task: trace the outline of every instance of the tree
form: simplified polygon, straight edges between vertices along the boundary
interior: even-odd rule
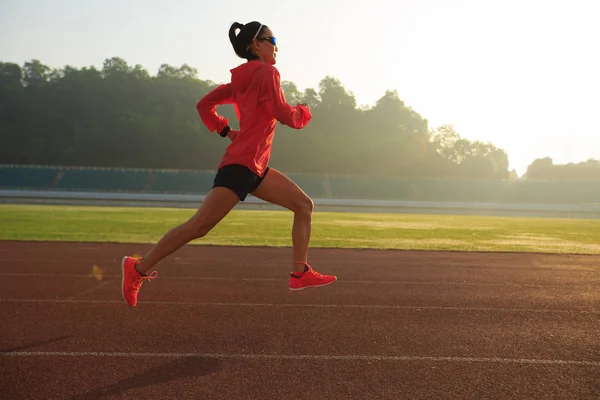
[[[199,118],[195,106],[198,100],[218,84],[209,80],[200,80],[196,69],[187,64],[176,66],[162,63],[154,77],[141,65],[129,65],[123,58],[113,57],[105,60],[101,68],[64,66],[53,70],[36,59],[21,65],[0,62],[0,163],[156,168],[215,169],[229,142],[208,131]],[[282,81],[282,88],[289,104],[308,103],[313,117],[310,124],[300,131],[279,124],[275,138],[271,165],[284,171],[347,174],[366,174],[395,177],[476,177],[486,179],[498,179],[507,172],[508,164],[506,153],[489,143],[472,142],[462,138],[448,125],[429,132],[426,119],[405,104],[396,91],[387,90],[373,106],[357,108],[356,98],[337,78],[326,76],[317,87],[300,91],[292,81]],[[229,119],[234,129],[238,123],[232,104],[218,106],[218,112]],[[567,169],[583,176],[597,169],[597,164],[591,163]]]
[[[528,179],[548,179],[551,177],[553,168],[553,160],[549,157],[544,157],[546,158],[537,159],[532,162],[528,167],[525,176]]]
[[[306,104],[310,107],[314,109],[316,109],[320,104],[320,100],[319,96],[315,90],[311,88],[309,88],[304,91],[304,93],[301,98],[300,102]]]
[[[118,57],[114,57],[104,61],[102,72],[103,72],[104,77],[107,77],[119,75],[126,75],[129,71],[129,67],[127,63],[124,59]]]
[[[21,90],[22,88],[23,72],[18,64],[0,62],[0,90],[8,93],[5,95],[9,95],[8,91],[9,92],[13,93]]]
[[[321,106],[326,109],[344,108],[349,109],[356,109],[356,101],[354,96],[351,92],[347,92],[339,80],[330,76],[327,76],[319,82],[319,95],[321,99]]]
[[[287,102],[293,105],[298,104],[302,102],[302,93],[299,91],[294,83],[289,81],[284,81],[280,83]]]
[[[456,145],[461,139],[460,137],[452,125],[444,125],[432,131],[430,137],[437,151],[445,158],[455,163],[460,163],[463,159],[463,155],[460,154],[460,151],[464,152],[464,142]]]
[[[23,79],[25,86],[40,86],[44,84],[48,81],[50,70],[50,68],[39,61],[35,59],[29,62],[25,62],[23,68]]]
[[[525,178],[532,180],[550,180],[557,181],[561,180],[576,181],[596,181],[600,180],[600,161],[593,159],[589,159],[583,162],[578,163],[560,164],[554,164],[551,158],[548,157],[534,160],[528,167]]]
[[[438,153],[448,160],[461,167],[458,169],[463,177],[482,179],[507,179],[509,175],[508,169],[509,165],[508,156],[505,151],[496,147],[491,143],[484,143],[480,141],[470,141],[460,136],[451,125],[443,125],[430,133],[430,139],[435,146]]]

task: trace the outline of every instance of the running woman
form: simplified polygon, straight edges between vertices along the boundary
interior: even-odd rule
[[[276,68],[277,42],[270,28],[256,21],[244,25],[236,22],[230,27],[229,38],[236,54],[248,61],[231,70],[231,82],[217,87],[196,103],[199,116],[208,129],[231,141],[218,168],[212,188],[194,215],[184,223],[171,229],[142,257],[124,257],[122,261],[122,295],[129,306],[136,306],[139,291],[144,281],[156,278],[158,271],[150,272],[157,263],[193,240],[204,237],[241,201],[249,194],[268,202],[286,208],[294,213],[292,232],[293,256],[289,281],[289,290],[300,290],[305,288],[326,286],[337,280],[336,276],[319,274],[307,262],[314,202],[303,190],[284,174],[268,166],[271,154],[273,139],[277,121],[295,129],[303,129],[311,119],[310,109],[304,103],[293,107],[287,103],[280,84],[280,74]],[[217,114],[216,107],[223,104],[233,104],[240,126],[240,131],[230,129],[228,119]]]

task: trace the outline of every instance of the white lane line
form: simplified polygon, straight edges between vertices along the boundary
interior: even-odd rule
[[[107,286],[108,282],[110,281],[105,281],[95,286],[85,290],[81,292],[76,293],[68,297],[67,300],[76,299],[76,298],[85,296],[90,294],[102,287]]]
[[[482,363],[504,363],[527,364],[564,365],[571,365],[600,367],[600,361],[564,360],[515,358],[508,358],[460,357],[409,356],[350,355],[309,355],[261,354],[230,354],[208,353],[151,353],[143,352],[139,353],[131,352],[27,352],[0,352],[0,357],[124,357],[161,358],[205,358],[228,359],[261,359],[284,360],[313,360],[336,361],[429,361],[437,362]]]
[[[568,273],[577,272],[583,272],[600,273],[600,267],[592,265],[586,265],[574,264],[568,265],[556,264],[514,266],[491,266],[467,264],[448,264],[439,263],[438,260],[428,260],[428,262],[418,265],[412,264],[407,266],[402,263],[392,264],[387,263],[381,264],[377,262],[369,264],[349,264],[337,265],[333,264],[321,265],[319,269],[356,269],[360,270],[374,268],[386,270],[406,270],[410,271],[421,270],[426,270],[430,272],[441,270],[445,270],[449,268],[461,271],[486,271],[490,270],[503,272],[521,270],[541,272],[539,271],[562,272]],[[236,267],[271,270],[271,269],[280,270],[286,263],[257,262],[252,264],[245,262],[240,262]],[[74,259],[69,259],[69,263],[75,263],[84,265],[95,263],[105,265],[119,265],[120,256],[118,259],[106,259],[102,258],[92,262],[90,258]],[[32,263],[39,264],[41,259],[15,258],[0,258],[0,263],[4,262],[8,264],[21,263]],[[197,261],[174,260],[169,263],[174,267],[178,266],[183,267],[191,266],[198,267],[202,267],[202,263]],[[53,259],[43,260],[43,265],[64,265],[65,259]],[[231,259],[213,259],[211,263],[213,267],[225,262],[229,264]],[[600,255],[590,255],[590,257],[600,257]]]
[[[470,286],[485,286],[526,287],[533,287],[537,288],[548,287],[593,287],[600,284],[600,280],[589,282],[560,284],[562,283],[538,284],[526,284],[506,282],[459,282],[437,281],[412,281],[390,280],[343,280],[337,279],[336,284],[374,284],[397,285],[405,284],[410,285]],[[279,282],[286,281],[286,278],[251,278],[229,277],[205,277],[183,276],[168,276],[162,275],[161,280],[219,281],[263,282]],[[0,273],[0,277],[42,278],[74,278],[89,279],[91,274],[78,274],[24,273]],[[103,278],[109,279],[120,278],[120,275],[114,274],[110,275],[104,275]]]
[[[277,307],[282,308],[289,307],[296,308],[301,307],[324,308],[379,309],[414,310],[438,310],[451,311],[510,312],[553,313],[575,313],[600,314],[600,310],[592,309],[546,309],[512,308],[474,307],[454,307],[432,306],[418,306],[384,305],[344,304],[314,304],[292,303],[244,303],[222,302],[190,302],[168,301],[143,301],[139,305],[167,305],[184,306],[245,307]],[[69,299],[0,299],[0,303],[60,303],[83,304],[126,304],[121,300],[91,300]]]

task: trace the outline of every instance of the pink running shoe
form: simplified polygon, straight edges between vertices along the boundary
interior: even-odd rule
[[[330,275],[323,275],[315,271],[311,268],[309,264],[303,262],[305,266],[304,272],[300,273],[296,273],[292,272],[290,275],[289,289],[295,291],[300,290],[311,287],[321,287],[326,286],[336,281],[338,277]]]
[[[150,275],[141,275],[135,268],[141,259],[138,258],[126,256],[122,259],[122,294],[124,299],[131,307],[136,307],[138,294],[142,284],[145,280],[149,281],[158,275],[157,271],[152,272]]]

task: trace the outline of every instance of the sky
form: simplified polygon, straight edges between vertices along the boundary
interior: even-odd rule
[[[508,152],[510,167],[522,175],[534,158],[551,157],[556,164],[600,159],[600,25],[600,0],[367,0],[317,0],[260,2],[240,0],[201,1],[195,0],[0,0],[0,61],[21,64],[34,58],[53,68],[95,66],[100,68],[105,59],[116,56],[123,58],[131,65],[140,64],[154,76],[162,63],[178,66],[186,63],[198,69],[200,79],[226,83],[230,77],[230,69],[245,61],[235,56],[228,38],[228,30],[233,22],[259,21],[269,26],[278,40],[278,67],[283,80],[293,81],[300,89],[317,88],[319,81],[329,75],[338,78],[347,90],[352,91],[360,105],[373,105],[388,90],[396,90],[403,102],[428,120],[430,129],[449,123],[464,138],[492,143]],[[365,132],[365,140],[372,140],[373,132]]]

